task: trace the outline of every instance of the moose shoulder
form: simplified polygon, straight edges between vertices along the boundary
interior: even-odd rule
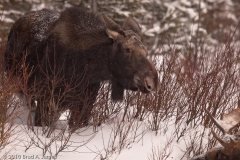
[[[73,7],[64,10],[61,14],[45,9],[40,11],[30,12],[18,20],[13,26],[9,34],[7,48],[5,55],[6,69],[8,73],[12,72],[21,79],[24,79],[23,70],[27,71],[29,76],[27,82],[28,88],[36,88],[28,90],[28,94],[40,93],[32,99],[38,101],[35,119],[35,125],[44,125],[43,112],[50,112],[51,109],[45,104],[50,96],[49,86],[48,84],[53,82],[53,79],[58,79],[58,84],[53,89],[54,98],[60,100],[57,113],[69,108],[70,114],[69,125],[73,130],[87,124],[100,86],[100,82],[107,80],[112,84],[112,97],[113,101],[122,100],[125,89],[136,91],[139,89],[141,92],[146,93],[156,90],[158,83],[158,75],[156,70],[152,64],[148,61],[146,48],[142,43],[139,36],[140,30],[139,24],[132,18],[127,17],[122,27],[116,23],[104,14],[95,14],[89,13],[82,9]],[[63,95],[62,99],[58,97]]]

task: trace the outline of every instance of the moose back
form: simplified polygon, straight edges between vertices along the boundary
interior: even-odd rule
[[[111,96],[112,100],[117,101],[123,99],[125,89],[135,91],[139,90],[144,93],[147,93],[156,90],[158,83],[158,75],[156,70],[152,64],[148,61],[147,56],[148,52],[140,39],[140,28],[138,23],[131,17],[126,18],[125,22],[120,26],[104,14],[97,14],[89,13],[83,9],[72,7],[66,9],[60,13],[46,9],[35,11],[28,13],[15,22],[9,33],[7,47],[5,54],[5,64],[7,74],[19,78],[25,86],[21,86],[20,93],[27,97],[31,98],[33,105],[35,100],[37,102],[35,118],[34,122],[36,126],[48,125],[56,121],[62,111],[69,109],[70,113],[69,123],[69,127],[74,130],[88,124],[89,118],[100,87],[100,82],[108,80],[111,84]]]

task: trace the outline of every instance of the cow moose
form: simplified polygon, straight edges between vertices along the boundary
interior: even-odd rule
[[[69,109],[70,117],[68,122],[69,128],[75,130],[88,124],[89,118],[100,87],[100,83],[104,81],[109,81],[111,85],[111,100],[116,101],[123,100],[124,90],[140,91],[144,93],[155,91],[158,85],[158,74],[155,68],[146,57],[148,53],[140,38],[140,28],[138,23],[132,17],[127,17],[122,26],[119,25],[103,13],[94,14],[77,7],[69,7],[60,13],[46,9],[38,11],[33,11],[28,13],[15,22],[10,31],[5,54],[5,66],[7,74],[11,74],[22,80],[26,80],[27,91],[28,95],[39,95],[31,97],[33,102],[37,101],[35,118],[34,122],[36,126],[40,126],[47,125],[43,118],[45,112],[49,116],[45,118],[51,122],[52,112],[60,113],[65,110]],[[48,107],[49,99],[51,95],[60,102],[57,107],[57,112]],[[21,88],[18,92],[26,96]]]

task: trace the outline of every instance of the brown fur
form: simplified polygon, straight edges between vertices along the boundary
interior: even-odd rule
[[[42,110],[48,112],[52,109],[47,107],[51,96],[51,91],[49,91],[49,83],[50,85],[55,77],[58,81],[58,85],[52,88],[54,92],[54,97],[61,102],[58,111],[69,109],[71,114],[69,122],[70,127],[76,129],[87,124],[100,86],[100,82],[108,80],[112,83],[112,97],[113,101],[122,100],[125,88],[135,91],[139,88],[144,94],[156,89],[158,84],[158,75],[156,70],[147,59],[147,50],[140,40],[139,36],[140,28],[137,22],[128,16],[123,27],[120,26],[103,14],[96,15],[75,7],[67,9],[60,14],[47,10],[38,11],[27,14],[15,23],[9,34],[7,50],[5,56],[7,70],[15,70],[16,76],[23,77],[21,60],[23,56],[27,58],[25,63],[28,67],[28,71],[32,73],[28,80],[28,88],[35,87],[35,91],[29,91],[29,93],[34,95],[37,91],[39,96],[35,98],[38,102],[35,120],[35,125],[42,125],[44,120]],[[63,98],[59,100],[59,96],[64,94]],[[42,23],[46,25],[37,28]]]

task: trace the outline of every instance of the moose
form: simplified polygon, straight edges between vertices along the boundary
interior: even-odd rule
[[[126,18],[122,26],[119,25],[103,13],[91,13],[81,8],[75,7],[70,7],[59,13],[51,10],[45,9],[38,11],[33,11],[28,13],[16,21],[12,27],[9,34],[5,55],[5,63],[6,73],[19,79],[25,87],[20,87],[18,93],[25,96],[31,95],[31,100],[35,105],[35,114],[34,125],[39,126],[48,125],[56,120],[52,118],[58,112],[57,120],[61,112],[68,109],[70,114],[68,122],[70,129],[75,130],[89,124],[90,115],[100,87],[101,82],[108,81],[111,85],[111,99],[114,101],[121,101],[124,96],[124,90],[140,91],[144,93],[148,93],[156,90],[158,85],[158,74],[156,69],[147,58],[148,52],[140,38],[140,32],[141,28],[136,20],[130,17]],[[48,107],[53,102],[58,101],[56,108]],[[22,88],[27,88],[27,92]]]

